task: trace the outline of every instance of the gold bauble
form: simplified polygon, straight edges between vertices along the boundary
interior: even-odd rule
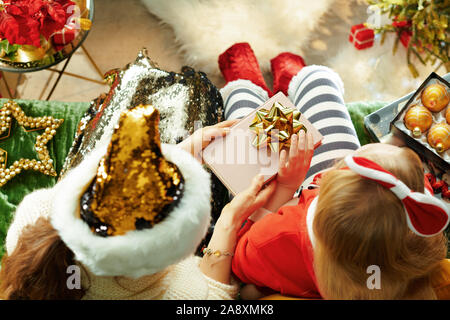
[[[18,62],[23,62],[23,63],[41,60],[45,57],[46,53],[45,49],[44,48],[40,48],[28,45],[22,45],[17,51],[15,60]]]
[[[428,136],[428,141],[431,146],[436,149],[436,151],[440,153],[444,152],[450,148],[450,125],[447,124],[443,122],[444,123],[440,123],[433,125],[429,131]]]
[[[430,128],[433,122],[433,118],[431,112],[427,108],[417,105],[410,108],[406,113],[404,119],[405,126],[412,131],[413,136],[417,138],[425,132]]]
[[[450,96],[445,86],[439,83],[435,83],[428,86],[423,90],[421,98],[423,105],[431,111],[434,112],[439,112],[445,108],[448,104],[450,100]]]
[[[445,115],[447,123],[448,124],[450,124],[450,107],[447,107],[446,113]]]

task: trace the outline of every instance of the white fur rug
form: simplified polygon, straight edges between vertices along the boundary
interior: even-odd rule
[[[420,78],[414,79],[407,68],[404,48],[400,45],[396,56],[392,55],[392,45],[395,37],[390,37],[382,47],[378,42],[372,48],[358,51],[347,41],[351,25],[367,21],[366,4],[360,0],[199,0],[141,0],[150,12],[159,17],[163,23],[169,25],[174,31],[176,41],[185,63],[205,72],[212,77],[220,75],[217,60],[219,55],[234,43],[241,42],[249,42],[253,49],[264,72],[270,71],[270,59],[282,52],[288,51],[302,55],[308,64],[323,64],[331,67],[339,73],[345,84],[345,98],[347,102],[376,100],[391,101],[413,90],[433,71],[433,67],[419,67]],[[444,74],[442,69],[437,73]]]
[[[172,27],[187,64],[194,66],[209,74],[215,74],[219,72],[217,61],[220,54],[233,44],[239,42],[246,42],[250,43],[263,69],[267,71],[270,67],[270,60],[281,52],[288,51],[302,53],[302,47],[308,42],[310,34],[315,28],[321,16],[328,10],[330,5],[335,0],[213,0],[140,0],[145,4],[149,11],[157,16],[165,23]]]

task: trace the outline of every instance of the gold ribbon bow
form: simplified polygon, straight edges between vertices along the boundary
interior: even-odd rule
[[[258,110],[252,123],[249,127],[256,135],[252,143],[252,145],[259,149],[260,148],[268,145],[273,152],[277,152],[284,147],[290,147],[291,141],[291,136],[298,133],[302,129],[306,132],[307,128],[299,122],[301,114],[296,108],[286,108],[276,101],[272,106],[270,110],[264,109]]]

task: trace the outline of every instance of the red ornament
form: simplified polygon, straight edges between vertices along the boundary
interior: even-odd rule
[[[365,24],[360,24],[352,26],[351,31],[349,38],[349,41],[354,44],[355,48],[359,50],[365,49],[373,46],[374,42],[374,31],[371,29],[366,27]]]
[[[400,36],[400,41],[406,49],[409,45],[412,35],[411,29],[412,25],[412,21],[408,20],[403,20],[399,21],[397,15],[393,20],[392,26],[400,29],[396,31],[398,32]]]
[[[392,24],[394,27],[401,28],[410,28],[412,25],[412,21],[408,20],[404,20],[398,21],[398,17],[396,16]]]
[[[412,32],[408,31],[403,31],[400,36],[400,41],[406,49],[407,47],[408,49],[409,43],[410,41],[412,36]]]
[[[442,197],[445,198],[450,199],[450,192],[448,189],[448,185],[445,181],[441,180],[437,181],[436,177],[431,173],[424,174],[430,183],[433,189],[433,193],[436,194],[441,193]]]

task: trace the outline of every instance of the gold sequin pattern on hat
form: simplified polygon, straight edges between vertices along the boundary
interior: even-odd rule
[[[88,191],[89,200],[83,205],[83,199],[81,214],[86,222],[94,221],[98,222],[89,224],[94,233],[104,236],[122,235],[131,230],[150,228],[165,217],[180,198],[183,186],[183,177],[177,166],[165,159],[161,151],[159,128],[159,111],[150,105],[139,105],[139,106],[123,112],[118,125],[113,134],[107,155],[102,159],[99,165],[96,178]],[[90,204],[86,208],[86,203]]]

